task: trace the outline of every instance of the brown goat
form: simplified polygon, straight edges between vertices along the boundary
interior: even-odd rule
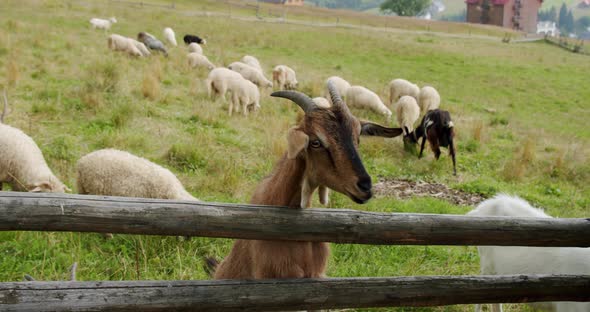
[[[357,150],[360,135],[395,137],[402,133],[401,128],[386,128],[372,123],[359,121],[349,110],[333,86],[328,84],[333,104],[331,108],[319,108],[308,96],[296,91],[275,91],[272,96],[290,99],[304,110],[305,116],[299,125],[290,129],[287,136],[288,150],[276,165],[272,173],[259,184],[251,200],[252,204],[283,206],[293,209],[310,207],[312,193],[319,188],[322,201],[326,200],[327,187],[344,194],[357,203],[365,203],[372,197],[371,178],[366,171]],[[329,253],[328,243],[317,242],[287,241],[236,240],[230,254],[218,266],[214,274],[214,279],[257,279],[280,278],[315,278],[324,277]]]

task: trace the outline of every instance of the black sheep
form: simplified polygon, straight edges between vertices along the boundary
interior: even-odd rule
[[[187,45],[194,42],[194,43],[206,45],[206,39],[198,37],[199,36],[193,35],[188,34],[183,37],[183,40]]]
[[[440,147],[447,147],[452,158],[453,164],[453,172],[456,176],[456,169],[455,148],[453,140],[455,135],[454,126],[449,112],[444,110],[436,109],[427,112],[423,118],[419,127],[411,134],[406,137],[410,142],[417,143],[422,138],[421,146],[419,156],[421,159],[425,144],[426,138],[428,140],[437,160],[438,160],[441,153]]]

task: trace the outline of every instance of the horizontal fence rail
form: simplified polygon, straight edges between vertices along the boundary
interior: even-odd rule
[[[506,276],[464,276],[452,277],[436,276],[377,278],[312,279],[241,281],[228,280],[206,281],[134,281],[106,282],[26,282],[0,283],[0,311],[203,311],[261,311],[381,307],[404,306],[431,306],[484,303],[514,303],[548,301],[590,301],[590,276],[576,275],[510,275]]]
[[[439,245],[569,246],[590,247],[590,219],[540,219],[493,217],[487,218],[446,215],[378,213],[338,209],[287,209],[280,207],[212,203],[191,201],[176,201],[152,199],[56,194],[13,192],[0,192],[0,231],[20,230],[25,231],[63,231],[163,235],[177,235],[253,239],[310,241],[368,244]]]

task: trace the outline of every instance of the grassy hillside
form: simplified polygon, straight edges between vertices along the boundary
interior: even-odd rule
[[[401,77],[439,89],[443,107],[451,112],[458,132],[458,176],[453,176],[449,157],[445,154],[436,162],[429,150],[423,160],[403,151],[401,139],[362,139],[360,153],[373,180],[400,178],[444,183],[455,189],[490,196],[498,192],[516,193],[557,217],[590,217],[590,129],[587,125],[590,89],[584,87],[590,70],[588,58],[541,43],[505,44],[496,39],[417,32],[423,25],[407,23],[402,31],[379,31],[246,21],[219,16],[201,16],[185,11],[226,10],[210,1],[180,2],[174,10],[148,6],[136,7],[110,2],[14,1],[0,2],[0,88],[7,87],[12,111],[4,122],[22,129],[37,141],[54,173],[75,191],[75,163],[82,155],[107,146],[127,150],[171,169],[193,195],[205,201],[247,203],[257,183],[268,173],[286,148],[285,132],[295,122],[299,109],[268,96],[269,90],[263,91],[260,113],[245,118],[239,115],[228,117],[226,103],[208,100],[203,82],[206,72],[187,68],[185,46],[172,47],[168,58],[158,55],[139,60],[106,50],[107,32],[90,29],[88,18],[116,16],[119,21],[111,31],[130,37],[143,30],[158,36],[167,25],[175,29],[178,41],[184,33],[204,34],[209,41],[204,53],[217,65],[226,65],[248,53],[259,58],[269,78],[272,66],[285,63],[296,70],[302,91],[313,96],[321,95],[325,79],[334,74],[377,91],[385,100],[388,81]],[[109,241],[97,234],[18,232],[0,233],[0,281],[18,281],[26,272],[40,280],[63,280],[72,261],[79,262],[79,280],[208,279],[202,268],[202,256],[225,257],[231,246],[231,240],[202,238],[181,242],[172,237],[117,235]],[[475,274],[479,271],[476,247],[333,245],[328,273],[329,277]],[[340,194],[332,194],[330,206],[372,211],[462,214],[472,209],[432,197],[419,197],[403,200],[381,195],[360,206]],[[437,29],[466,34],[471,31],[459,25],[440,23]],[[352,110],[359,117],[386,124],[386,120],[368,111]],[[470,305],[431,309],[439,311],[472,311]],[[320,10],[308,16],[305,10],[298,13],[302,18],[314,19],[326,11]],[[504,31],[492,28],[471,28],[499,34]],[[249,11],[232,10],[234,17]],[[509,311],[523,311],[515,306]]]

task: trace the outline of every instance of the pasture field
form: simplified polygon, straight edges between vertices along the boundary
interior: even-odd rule
[[[556,217],[590,217],[590,126],[590,90],[587,86],[590,58],[541,43],[503,44],[500,37],[452,36],[435,32],[384,31],[246,21],[218,16],[200,16],[184,13],[181,8],[216,10],[210,1],[183,1],[173,10],[156,7],[136,7],[108,1],[7,1],[0,2],[0,87],[8,90],[10,113],[4,121],[27,132],[39,144],[53,172],[75,191],[75,165],[78,158],[96,149],[111,147],[126,150],[172,169],[190,193],[205,201],[247,203],[257,183],[263,178],[286,149],[286,132],[298,116],[300,108],[269,96],[269,90],[262,91],[261,111],[246,118],[240,115],[228,116],[226,103],[209,101],[203,81],[208,72],[187,68],[185,45],[171,48],[168,59],[160,55],[138,59],[107,50],[106,39],[110,32],[132,37],[142,30],[160,37],[163,27],[173,27],[180,43],[185,33],[204,35],[209,40],[203,51],[215,65],[224,66],[248,53],[259,58],[268,78],[274,65],[287,64],[297,71],[301,91],[313,96],[321,95],[326,77],[340,75],[354,84],[364,85],[387,99],[386,84],[392,79],[402,77],[422,85],[434,85],[442,95],[441,107],[450,111],[457,130],[458,175],[453,177],[451,162],[446,150],[437,162],[429,149],[422,160],[403,150],[401,139],[362,138],[360,150],[365,166],[375,182],[379,179],[399,179],[444,183],[451,188],[488,197],[500,192],[519,195]],[[110,241],[97,234],[28,232],[4,232],[0,234],[0,281],[19,281],[26,272],[39,280],[65,280],[69,266],[78,261],[78,280],[138,280],[209,279],[203,268],[203,256],[225,257],[231,246],[232,240],[200,238],[180,242],[174,237],[116,235]],[[333,244],[328,275],[334,277],[477,274],[480,269],[476,247],[420,246],[373,246]],[[343,195],[332,193],[329,206],[370,211],[463,214],[472,209],[432,197],[417,197],[402,200],[387,196],[376,196],[367,204],[359,206]],[[119,21],[109,32],[91,29],[89,18],[116,16]],[[357,116],[386,124],[385,120],[374,113],[352,109]],[[417,310],[430,311],[471,311],[472,306],[456,306]],[[510,306],[509,311],[526,311],[522,307]],[[377,309],[383,312],[403,309]]]

